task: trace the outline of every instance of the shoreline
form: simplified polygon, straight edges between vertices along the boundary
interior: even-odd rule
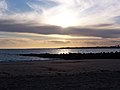
[[[17,61],[14,60],[12,61],[13,60],[3,61],[1,59],[0,64],[3,63],[10,63],[8,64],[12,63],[10,64],[15,63],[28,63],[26,62],[30,63],[39,62],[37,63],[42,62],[66,62],[69,61],[67,62],[71,61],[75,62],[73,61],[77,62],[75,61],[82,62],[91,61],[95,61],[99,60],[97,61],[101,60],[99,61],[110,60],[120,60],[120,59],[70,59],[72,60],[68,59],[70,60],[66,59],[52,59],[54,60],[51,59],[49,60],[23,60],[19,61],[21,60]]]
[[[38,57],[45,58],[50,58],[55,59],[53,58],[57,59],[72,60],[88,59],[120,59],[120,52],[116,52],[118,51],[114,52],[108,52],[94,53],[70,53],[64,54],[66,53],[58,54],[52,54],[48,53],[38,54],[17,54],[21,56]]]

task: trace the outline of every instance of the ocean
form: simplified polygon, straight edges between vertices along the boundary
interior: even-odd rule
[[[0,62],[6,62],[10,61],[8,62],[13,61],[33,61],[40,60],[38,61],[49,60],[58,60],[56,59],[46,58],[36,57],[24,56],[20,56],[17,54],[38,54],[47,53],[54,54],[69,53],[93,53],[108,52],[117,52],[115,51],[120,52],[120,49],[116,49],[118,48],[114,49],[0,49]]]

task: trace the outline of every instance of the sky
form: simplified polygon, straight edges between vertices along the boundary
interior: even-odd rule
[[[101,46],[106,46],[119,45],[120,43],[120,0],[0,0],[0,48],[47,48],[68,47],[82,47]]]

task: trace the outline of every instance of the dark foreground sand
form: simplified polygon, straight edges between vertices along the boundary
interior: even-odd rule
[[[61,60],[57,60],[59,61],[44,61],[38,62],[40,61],[28,62],[1,62],[0,65],[0,90],[120,90],[120,60],[65,60],[67,61]]]

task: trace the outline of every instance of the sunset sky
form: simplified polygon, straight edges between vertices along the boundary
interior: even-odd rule
[[[105,46],[116,45],[120,44],[120,0],[0,0],[0,48],[46,48],[67,47],[76,47]]]

